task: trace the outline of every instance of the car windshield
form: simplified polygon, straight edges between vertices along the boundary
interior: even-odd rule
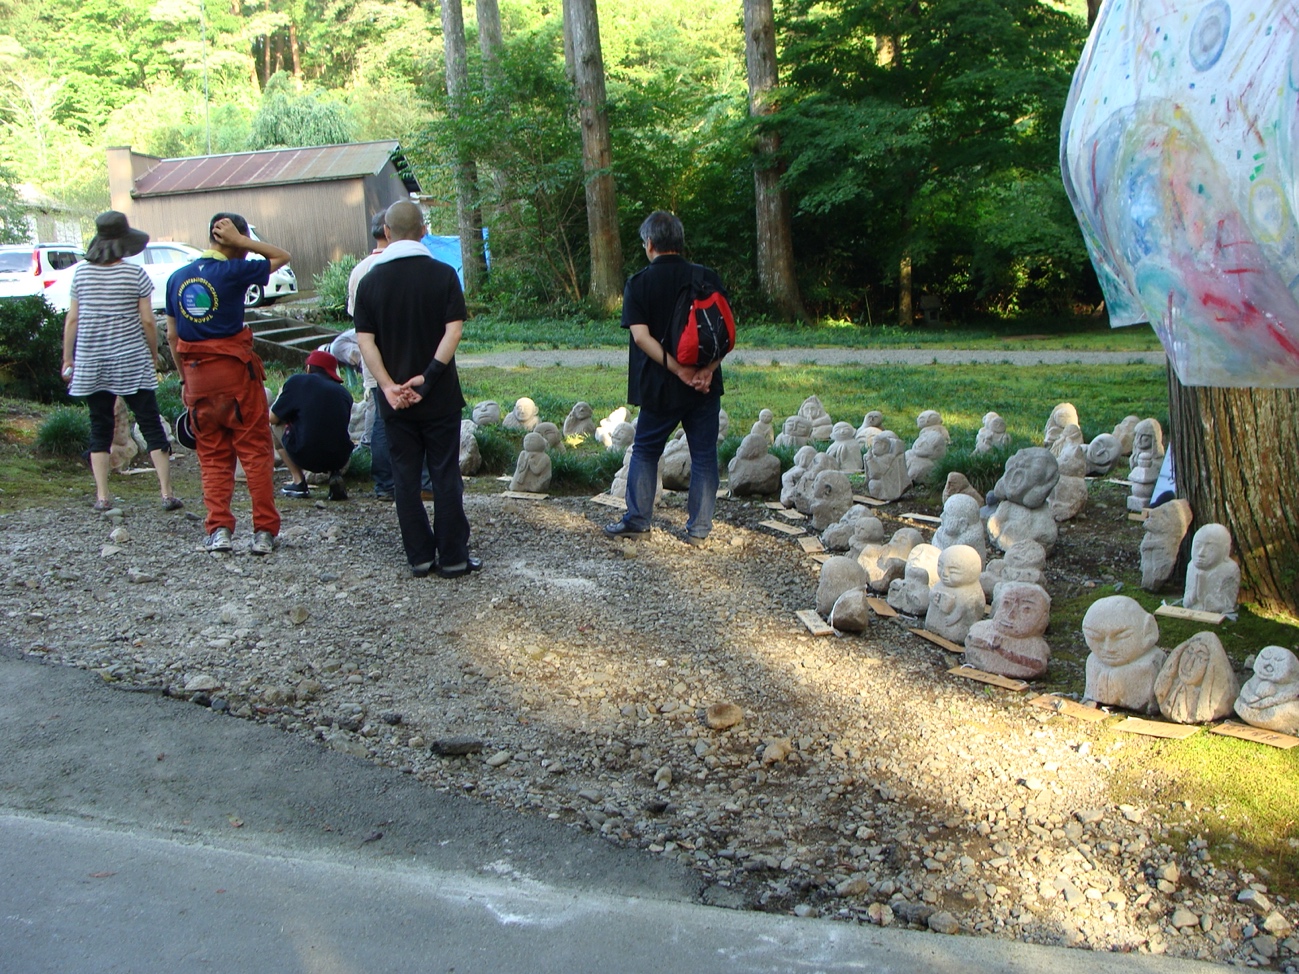
[[[29,272],[31,268],[31,250],[22,250],[20,251],[0,251],[0,271],[7,272]]]

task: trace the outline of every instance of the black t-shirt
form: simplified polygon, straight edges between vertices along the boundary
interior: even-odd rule
[[[450,321],[463,321],[467,316],[463,293],[453,267],[433,258],[417,255],[374,264],[358,284],[353,318],[357,332],[372,333],[385,367],[394,381],[401,383],[427,370]],[[438,417],[459,411],[465,406],[454,358],[430,389],[422,391],[422,401],[402,412],[417,421],[421,416]],[[389,416],[393,411],[383,396],[378,399],[381,412]]]
[[[621,327],[628,329],[634,324],[647,324],[651,335],[666,347],[675,309],[683,291],[690,286],[694,265],[676,253],[657,256],[650,265],[631,277],[625,285]],[[695,391],[666,369],[661,362],[651,361],[629,335],[628,403],[667,413],[683,409],[710,398],[720,397],[724,392],[720,365],[713,375],[709,392],[705,394]],[[720,279],[714,271],[704,267],[704,276],[717,290],[724,290]]]
[[[353,447],[348,431],[353,401],[351,395],[343,385],[319,373],[304,373],[289,376],[270,411],[287,425],[283,437],[284,447],[299,466],[314,472],[330,472],[341,469],[347,462]]]

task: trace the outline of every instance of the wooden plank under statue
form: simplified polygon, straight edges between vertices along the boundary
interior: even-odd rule
[[[538,501],[546,499],[549,495],[544,493],[540,493],[524,491],[508,490],[503,492],[502,496],[508,498],[521,500]]]
[[[760,526],[767,527],[784,534],[792,536],[804,535],[806,533],[803,528],[797,526],[774,520],[766,520],[759,522]]]
[[[854,494],[852,497],[853,502],[870,506],[884,506],[889,502],[865,495],[861,494]]]
[[[795,612],[796,616],[814,636],[825,636],[834,634],[834,629],[822,619],[815,610],[806,609]]]
[[[815,537],[806,535],[796,538],[797,542],[804,552],[814,554],[824,552],[824,547],[819,539]]]
[[[1227,721],[1209,728],[1210,733],[1249,741],[1287,750],[1299,745],[1299,738],[1285,734],[1233,721]]]
[[[1127,719],[1115,725],[1113,729],[1122,732],[1167,739],[1182,740],[1194,735],[1201,729],[1195,725],[1178,724],[1165,721],[1150,720],[1136,717],[1128,717]]]
[[[959,665],[946,670],[951,674],[1001,688],[1019,692],[1029,689],[1029,684],[1024,681],[986,672],[967,665]]]
[[[941,524],[941,518],[936,516],[911,512],[900,515],[901,518],[908,519],[929,524]]]
[[[626,510],[626,504],[625,499],[607,493],[603,493],[594,496],[589,499],[592,503],[618,509]]]
[[[1214,625],[1219,625],[1226,619],[1225,615],[1220,613],[1189,609],[1179,606],[1162,604],[1154,611],[1155,615],[1182,620],[1198,622]]]
[[[941,636],[921,628],[910,628],[909,631],[913,634],[927,640],[945,650],[954,653],[964,653],[964,647],[953,642]]]
[[[1028,701],[1031,706],[1061,714],[1090,723],[1100,722],[1108,718],[1110,714],[1096,707],[1090,707],[1072,700],[1052,694],[1043,694]]]
[[[877,616],[884,618],[895,618],[900,614],[883,599],[876,597],[871,597],[867,598],[867,604]]]

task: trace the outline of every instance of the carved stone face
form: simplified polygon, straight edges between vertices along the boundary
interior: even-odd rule
[[[580,421],[591,419],[593,415],[593,409],[588,403],[580,401],[571,409],[570,416],[574,419]]]
[[[1223,563],[1228,556],[1230,548],[1230,537],[1225,527],[1214,523],[1203,527],[1196,532],[1192,544],[1191,555],[1194,566],[1201,571],[1213,568]]]
[[[1116,462],[1120,453],[1120,444],[1117,438],[1110,434],[1099,434],[1087,447],[1087,457],[1092,466],[1099,468],[1110,467]]]
[[[1208,647],[1193,636],[1187,643],[1181,655],[1178,666],[1178,677],[1182,682],[1192,685],[1197,685],[1201,684],[1207,672],[1210,657]]]
[[[537,406],[534,401],[527,397],[522,397],[515,402],[513,411],[516,417],[520,420],[529,420],[537,417],[539,411]]]
[[[1154,616],[1147,612],[1134,600],[1125,596],[1110,596],[1097,601],[1086,611],[1082,626],[1084,636],[1089,649],[1103,662],[1111,666],[1121,666],[1135,661],[1154,647],[1158,640],[1158,627]]]
[[[1133,438],[1133,453],[1159,453],[1163,451],[1162,436],[1162,430],[1158,422],[1152,418],[1147,418],[1139,422],[1136,426]]]
[[[959,534],[973,525],[974,521],[979,519],[979,503],[967,494],[953,494],[944,505],[941,520],[941,526],[944,533],[950,536]]]
[[[542,434],[535,432],[530,432],[524,436],[522,444],[524,451],[531,453],[541,453],[545,451],[547,447],[547,442],[545,438]]]
[[[631,445],[635,437],[635,428],[631,423],[623,422],[616,425],[611,435],[612,449],[624,450]]]
[[[942,425],[941,415],[936,410],[925,410],[918,414],[916,418],[916,424],[919,429],[925,429],[926,427]]]
[[[1011,582],[1004,585],[1000,590],[994,622],[997,629],[1010,636],[1023,637],[1038,635],[1044,632],[1049,621],[1050,601],[1049,595],[1040,586],[1021,582]]]
[[[774,415],[770,409],[762,409],[759,414],[759,421],[769,426],[773,423]]]
[[[854,428],[849,423],[843,422],[836,422],[832,429],[832,439],[837,442],[846,442],[855,438],[856,432]]]
[[[1270,646],[1263,649],[1256,658],[1254,665],[1254,672],[1256,676],[1274,683],[1291,683],[1299,681],[1299,662],[1293,654],[1281,647]]]
[[[863,422],[863,427],[883,428],[884,419],[883,413],[877,410],[873,410],[866,413]]]
[[[966,545],[954,545],[943,550],[938,561],[938,576],[944,585],[954,588],[971,585],[977,585],[981,568],[981,560],[976,550]]]
[[[794,458],[794,465],[799,468],[806,469],[810,467],[817,454],[816,448],[809,445],[798,448]]]
[[[810,436],[811,430],[810,424],[805,417],[796,414],[787,418],[783,427],[783,432],[788,436],[805,438]]]
[[[1005,433],[1007,428],[1005,419],[999,415],[994,415],[992,419],[987,424],[990,431],[999,435]]]
[[[494,401],[488,400],[480,402],[474,407],[472,415],[474,422],[480,425],[493,425],[499,423],[501,419],[501,410],[499,404]]]
[[[1042,505],[1059,478],[1058,462],[1047,448],[1026,448],[1020,450],[1007,461],[1003,475],[994,489],[998,497],[1031,508],[1036,508]]]

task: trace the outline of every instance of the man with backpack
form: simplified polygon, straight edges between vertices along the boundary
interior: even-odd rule
[[[679,424],[684,430],[692,458],[685,542],[702,546],[711,530],[719,477],[717,450],[720,404],[724,386],[719,362],[734,340],[734,329],[721,280],[714,271],[684,260],[684,231],[681,221],[671,213],[656,210],[642,224],[639,231],[650,265],[631,277],[625,287],[621,326],[629,330],[628,402],[639,407],[626,490],[627,512],[621,520],[605,526],[604,533],[613,538],[640,539],[649,535],[657,485],[658,464],[668,439]],[[722,308],[729,334],[706,336],[703,316],[705,307]],[[698,311],[701,324],[697,330],[694,323]],[[678,361],[678,353],[689,361]]]

